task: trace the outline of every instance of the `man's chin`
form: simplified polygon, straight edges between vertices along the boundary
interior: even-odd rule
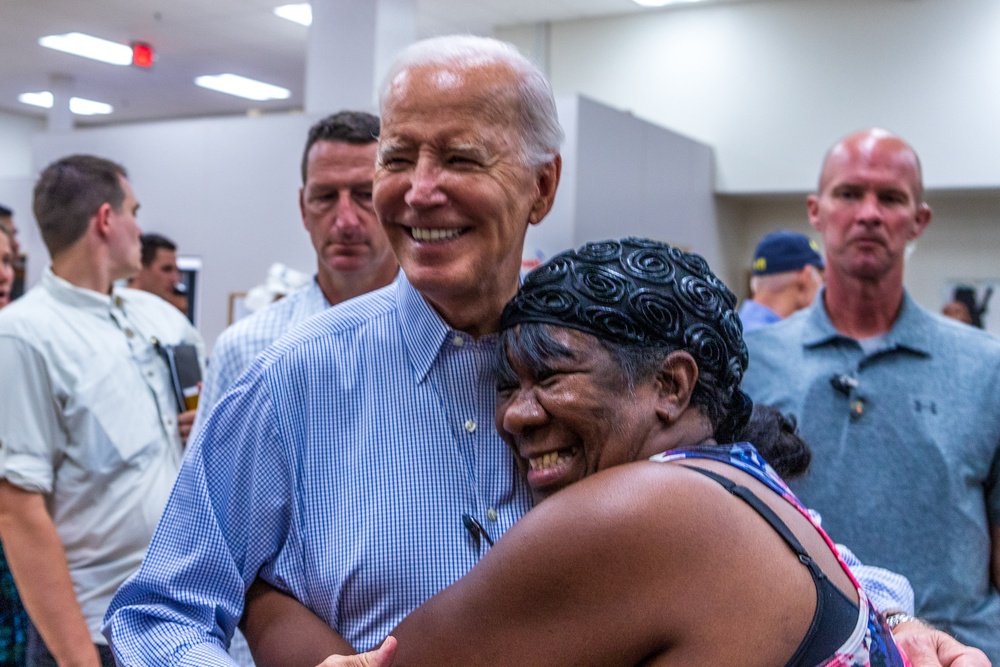
[[[365,269],[370,263],[369,258],[365,255],[360,254],[356,255],[338,254],[327,261],[327,266],[334,271],[339,272],[350,273]]]

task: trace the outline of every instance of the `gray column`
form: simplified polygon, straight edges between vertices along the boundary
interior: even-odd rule
[[[415,39],[416,0],[313,0],[306,59],[305,94],[305,113],[320,115],[344,109],[376,110],[377,84],[397,51]]]
[[[52,74],[49,80],[50,91],[53,96],[53,104],[48,112],[46,129],[51,132],[66,131],[73,129],[73,121],[72,114],[69,108],[69,102],[73,92],[74,82],[72,77],[60,74]]]
[[[375,45],[374,79],[376,96],[388,69],[398,52],[416,40],[416,0],[378,0],[377,29]]]
[[[325,114],[343,109],[372,110],[373,90],[372,73],[373,67],[376,6],[372,0],[312,0],[312,22],[309,31],[306,61],[305,96],[305,111],[311,114]]]

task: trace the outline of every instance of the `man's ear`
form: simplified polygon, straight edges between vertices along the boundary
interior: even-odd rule
[[[557,154],[554,158],[540,167],[535,177],[535,181],[537,189],[536,196],[531,209],[528,220],[529,224],[538,224],[551,210],[559,183],[561,174],[562,158]]]
[[[932,212],[928,204],[922,202],[919,205],[915,217],[914,225],[911,234],[911,240],[915,239],[921,235],[929,224],[932,217]]]
[[[811,194],[807,196],[806,201],[807,212],[810,224],[815,230],[821,233],[823,232],[822,225],[819,214],[820,202],[820,198],[818,194]]]
[[[675,351],[666,356],[657,374],[656,380],[658,389],[657,413],[661,420],[668,425],[673,425],[689,407],[691,399],[698,377],[698,366],[691,354],[685,351]]]
[[[95,226],[96,231],[101,238],[107,237],[111,230],[111,226],[110,217],[113,210],[111,204],[106,202],[99,207],[97,211],[91,219],[91,224]]]
[[[305,210],[305,186],[299,188],[299,202],[300,214],[303,225],[307,231],[311,231],[308,226],[307,221]]]

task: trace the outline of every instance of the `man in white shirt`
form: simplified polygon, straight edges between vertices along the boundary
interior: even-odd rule
[[[138,204],[123,167],[102,158],[80,155],[60,159],[42,172],[34,192],[34,212],[52,261],[39,284],[0,315],[0,375],[11,389],[0,403],[0,536],[22,600],[37,630],[29,638],[28,665],[115,665],[100,629],[104,613],[116,589],[140,564],[180,467],[183,438],[194,418],[193,412],[179,413],[168,367],[159,354],[164,345],[189,344],[202,352],[202,340],[184,316],[169,304],[145,292],[113,286],[115,282],[133,275],[140,267],[140,231],[135,219]]]

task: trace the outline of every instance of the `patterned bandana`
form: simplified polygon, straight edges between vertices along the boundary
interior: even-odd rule
[[[588,243],[578,249],[560,253],[527,275],[519,292],[506,306],[501,317],[501,328],[506,329],[525,323],[542,323],[581,330],[605,341],[628,345],[666,345],[692,354],[703,374],[710,373],[716,385],[735,398],[748,361],[748,353],[742,337],[742,325],[735,310],[736,297],[712,272],[703,258],[657,241],[631,237],[616,241],[612,240]]]

